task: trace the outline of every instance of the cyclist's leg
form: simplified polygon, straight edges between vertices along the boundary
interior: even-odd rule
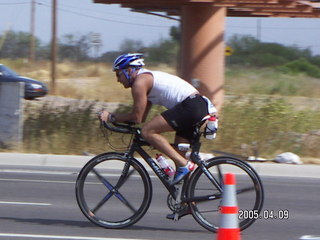
[[[142,134],[145,139],[153,146],[165,154],[173,160],[178,167],[186,166],[187,162],[186,158],[176,151],[163,136],[159,134],[166,132],[175,131],[180,138],[175,139],[183,141],[186,139],[192,139],[193,134],[193,130],[194,124],[200,121],[204,116],[208,114],[207,105],[206,101],[199,95],[195,95],[187,98],[183,101],[172,108],[167,110],[160,115],[157,116],[147,123],[145,125],[142,129]]]
[[[183,157],[186,158],[186,156],[187,150],[182,150],[178,149],[178,146],[176,145],[183,143],[190,144],[190,140],[187,139],[176,134],[174,142],[175,143],[175,147],[174,147],[177,152]]]
[[[142,136],[154,147],[160,151],[165,154],[171,159],[174,161],[177,166],[184,166],[187,164],[187,160],[175,150],[167,140],[160,134],[162,133],[174,131],[174,130],[169,124],[163,117],[162,115],[158,115],[145,124],[142,128]]]

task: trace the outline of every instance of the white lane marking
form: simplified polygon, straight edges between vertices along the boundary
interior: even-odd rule
[[[16,169],[0,169],[0,174],[1,172],[5,173],[28,174],[34,174],[55,175],[66,175],[70,176],[71,175],[75,175],[77,176],[80,170],[75,172],[71,171],[53,171],[35,170]],[[151,178],[156,178],[156,177],[153,171],[148,171],[148,172]],[[119,176],[119,174],[111,173],[107,173],[107,176]]]
[[[61,181],[45,180],[40,180],[30,179],[32,180],[28,179],[16,179],[14,178],[10,179],[4,178],[0,178],[0,181],[6,181],[23,182],[31,182],[48,183],[69,183],[73,184],[76,182],[68,181]]]
[[[298,239],[303,240],[320,240],[320,236],[306,235],[302,236]]]
[[[90,237],[72,236],[54,235],[41,235],[27,234],[23,234],[5,233],[0,233],[0,237],[13,238],[19,238],[23,237],[24,238],[31,238],[50,239],[63,239],[74,240],[72,239],[79,240],[125,240],[127,239],[121,238],[110,238],[94,237]],[[134,239],[130,238],[130,240],[137,240],[139,239]]]
[[[26,205],[41,206],[49,206],[53,204],[47,203],[41,203],[25,202],[18,202],[4,201],[0,201],[0,204],[15,205]]]
[[[73,175],[77,174],[77,172],[67,171],[50,171],[38,170],[34,170],[16,169],[1,169],[0,172],[7,173],[21,173],[26,174],[24,173],[33,174],[37,174],[54,175]]]

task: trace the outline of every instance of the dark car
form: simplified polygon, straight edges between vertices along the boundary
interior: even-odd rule
[[[47,86],[43,83],[30,78],[24,77],[19,75],[9,68],[2,64],[0,64],[0,82],[24,82],[25,84],[25,89],[24,98],[28,100],[32,100],[36,98],[45,96],[48,92],[48,90]]]

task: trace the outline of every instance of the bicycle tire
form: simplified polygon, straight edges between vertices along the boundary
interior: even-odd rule
[[[140,162],[133,158],[128,159],[124,154],[118,153],[105,153],[92,158],[81,170],[76,181],[76,197],[79,207],[84,215],[93,223],[101,227],[113,229],[125,228],[134,224],[144,216],[150,205],[152,197],[152,187],[150,178],[146,170]]]
[[[239,227],[241,231],[247,228],[256,220],[260,213],[264,202],[264,192],[262,183],[256,171],[247,163],[239,159],[231,157],[215,157],[206,161],[207,168],[219,183],[223,189],[223,175],[228,172],[234,173],[236,177],[237,200],[239,211],[247,211],[248,218],[239,219]],[[219,220],[220,216],[219,210],[222,199],[222,195],[210,181],[201,169],[199,167],[192,175],[188,183],[187,196],[191,198],[211,195],[216,194],[216,199],[204,201],[195,201],[188,203],[195,220],[202,226],[208,230],[213,232],[217,232],[219,225]]]

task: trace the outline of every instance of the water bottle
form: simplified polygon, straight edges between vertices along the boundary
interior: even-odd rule
[[[206,138],[212,140],[210,139],[215,139],[217,130],[218,128],[218,118],[215,116],[210,116],[210,118],[208,120],[205,130],[205,136]]]
[[[160,154],[156,154],[156,159],[160,167],[161,168],[162,168],[166,175],[169,175],[167,176],[171,177],[175,174],[175,170],[171,167],[164,157]]]

